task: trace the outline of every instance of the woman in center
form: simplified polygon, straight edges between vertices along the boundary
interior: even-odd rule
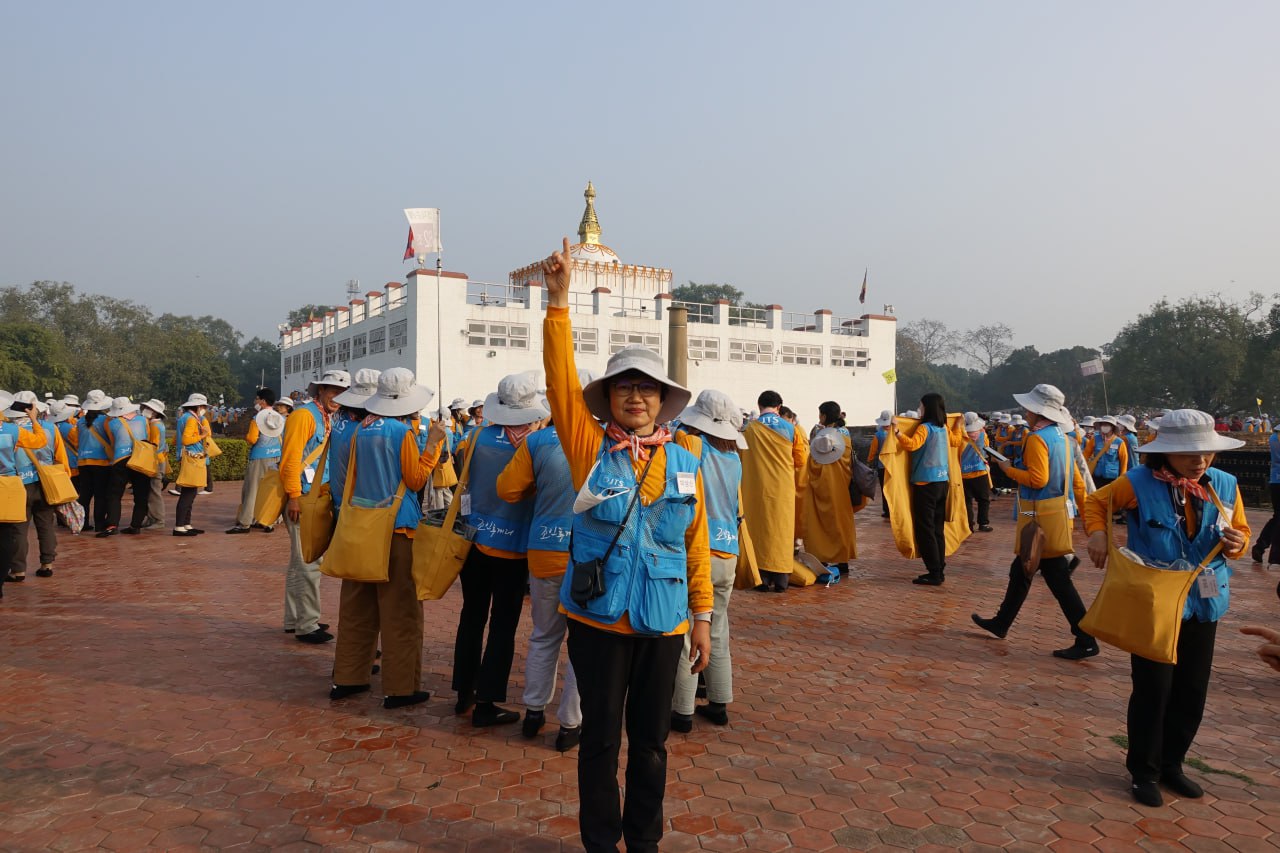
[[[575,366],[568,303],[572,261],[568,240],[541,264],[549,303],[544,328],[544,362],[551,410],[579,497],[575,502],[569,564],[560,598],[569,618],[568,654],[577,675],[582,707],[582,731],[578,766],[580,835],[586,851],[615,851],[623,838],[628,851],[657,851],[662,832],[666,773],[666,747],[677,664],[687,631],[691,633],[692,672],[702,671],[709,659],[713,600],[707,518],[698,457],[676,444],[663,424],[678,415],[690,400],[690,392],[665,377],[661,356],[642,346],[629,346],[612,355],[602,377],[581,388]],[[620,809],[617,770],[624,712],[628,741],[625,802]]]

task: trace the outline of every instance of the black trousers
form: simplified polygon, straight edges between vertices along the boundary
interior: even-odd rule
[[[108,527],[107,519],[108,497],[113,471],[110,466],[100,465],[82,465],[79,469],[78,479],[82,498],[81,502],[86,509],[86,523],[91,523],[96,531]]]
[[[180,487],[180,493],[175,512],[175,527],[183,527],[190,526],[193,506],[199,490],[195,487]]]
[[[130,523],[130,527],[137,529],[142,527],[149,515],[151,495],[151,478],[144,474],[127,468],[127,463],[118,463],[126,466],[125,475],[132,492],[133,506]]]
[[[1131,655],[1131,674],[1133,689],[1128,706],[1127,723],[1129,743],[1126,766],[1135,782],[1155,782],[1162,773],[1180,770],[1202,720],[1213,659],[1217,622],[1183,621],[1177,647],[1177,664],[1164,664]]]
[[[126,459],[112,464],[108,470],[105,506],[105,521],[107,527],[118,527],[122,511],[122,500],[125,489],[129,482],[129,471]]]
[[[463,600],[455,641],[452,689],[457,692],[474,691],[477,702],[505,702],[515,649],[515,634],[518,626],[528,580],[528,560],[502,558],[485,554],[477,547],[472,547],[460,575]],[[489,625],[487,643],[485,639],[486,621]]]
[[[8,568],[12,563],[17,550],[19,538],[17,525],[12,523],[0,523],[0,598],[3,598],[3,586],[6,581],[8,573]]]
[[[1256,554],[1260,555],[1269,549],[1269,553],[1266,557],[1266,562],[1271,565],[1280,564],[1280,483],[1270,483],[1268,489],[1273,510],[1273,514],[1264,525],[1252,550]]]
[[[612,633],[569,619],[568,624],[568,653],[575,672],[580,673],[578,684],[582,705],[582,732],[578,758],[579,816],[581,839],[586,851],[616,851],[618,839],[624,839],[628,853],[656,853],[663,831],[663,800],[665,795],[667,754],[665,744],[670,728],[671,705],[677,668],[683,647],[683,636],[642,636]],[[617,772],[624,714],[628,744],[625,803],[620,808]]]
[[[975,519],[973,505],[977,503],[977,525],[984,526],[989,526],[989,510],[991,499],[991,488],[986,476],[965,478],[963,482],[966,510],[969,524],[971,529],[975,527]]]
[[[1087,611],[1073,583],[1069,567],[1071,556],[1061,556],[1041,559],[1039,571],[1058,603],[1079,646],[1091,645],[1096,642],[1093,637],[1080,629],[1078,624]],[[1008,584],[1005,596],[994,619],[998,626],[1006,632],[1010,629],[1027,597],[1031,584],[1031,579],[1027,578],[1019,559],[1015,556],[1010,567]]]
[[[911,501],[913,522],[917,549],[929,574],[940,577],[945,573],[945,537],[946,503],[950,484],[946,482],[911,485]]]
[[[883,468],[877,467],[876,472],[880,488],[880,494],[882,506],[882,517],[886,519],[890,517],[890,509],[884,494],[883,486],[885,473]]]

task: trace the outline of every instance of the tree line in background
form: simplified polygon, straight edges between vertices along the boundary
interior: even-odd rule
[[[1219,295],[1193,296],[1174,303],[1163,299],[1123,327],[1112,342],[1098,347],[1077,346],[1042,353],[1033,345],[1016,348],[1012,345],[1013,329],[999,322],[967,331],[954,330],[938,320],[922,319],[901,325],[897,337],[898,406],[902,410],[913,408],[924,393],[936,390],[955,408],[986,411],[1012,408],[1011,396],[1041,383],[1055,384],[1064,392],[1070,409],[1079,414],[1125,411],[1142,413],[1167,408],[1195,408],[1217,415],[1257,412],[1256,399],[1262,398],[1264,412],[1280,408],[1280,298],[1254,293],[1240,302]],[[1080,364],[1101,357],[1106,365],[1106,399],[1101,375],[1082,376]],[[1034,333],[1025,329],[1023,337],[1034,337]]]
[[[101,388],[109,394],[129,396],[136,401],[157,397],[172,409],[193,392],[204,393],[214,404],[222,397],[228,406],[250,402],[264,375],[267,387],[280,388],[280,362],[277,344],[255,337],[248,340],[227,321],[210,316],[155,315],[146,307],[130,300],[77,292],[68,282],[37,281],[25,287],[11,286],[0,289],[0,389],[84,395],[90,388]]]

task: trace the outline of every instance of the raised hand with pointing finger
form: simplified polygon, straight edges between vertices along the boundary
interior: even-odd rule
[[[569,240],[566,236],[563,240],[563,250],[559,252],[554,252],[550,255],[540,264],[548,297],[548,307],[567,307],[570,276],[572,265]]]

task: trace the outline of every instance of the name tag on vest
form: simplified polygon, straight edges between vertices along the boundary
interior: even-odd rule
[[[680,495],[696,495],[696,485],[695,474],[691,472],[680,472],[676,474],[677,482],[677,490]]]

